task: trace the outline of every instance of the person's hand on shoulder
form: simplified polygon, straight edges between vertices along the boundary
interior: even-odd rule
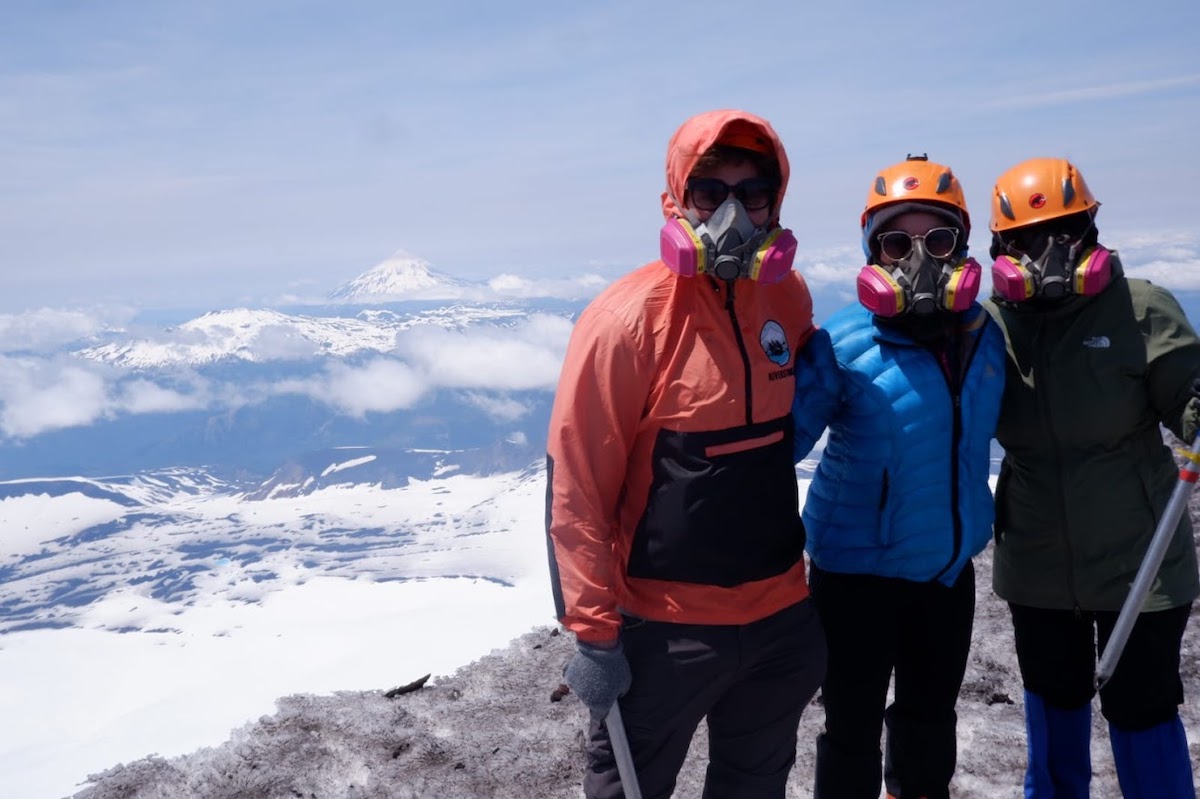
[[[830,334],[824,328],[818,328],[813,331],[805,345],[800,351],[797,358],[797,379],[798,385],[804,380],[806,385],[836,393],[840,391],[836,358]],[[801,371],[805,376],[801,378]]]
[[[612,648],[577,641],[577,652],[568,663],[564,671],[564,676],[569,687],[588,707],[594,716],[604,718],[615,701],[629,689],[632,679],[630,668],[621,644],[618,640]]]
[[[793,402],[793,416],[795,427],[794,455],[797,462],[807,456],[825,429],[832,421],[840,407],[843,389],[843,374],[838,365],[831,338],[827,330],[816,329],[796,357],[795,396]]]

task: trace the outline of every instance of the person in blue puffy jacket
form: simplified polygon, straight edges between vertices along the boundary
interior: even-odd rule
[[[814,799],[878,799],[882,779],[891,798],[947,799],[956,763],[956,701],[965,671],[974,617],[975,577],[971,560],[991,538],[994,510],[989,481],[990,453],[1004,384],[1005,348],[1000,329],[976,301],[981,269],[967,254],[970,220],[961,186],[949,168],[916,156],[882,170],[872,183],[861,222],[864,249],[869,260],[857,278],[859,302],[834,314],[802,353],[815,368],[798,369],[794,415],[796,460],[807,455],[826,428],[828,439],[809,488],[803,512],[814,602],[826,632],[829,662],[822,690],[826,724],[818,739]],[[887,706],[888,687],[894,673],[894,702]],[[886,756],[879,747],[886,724]]]

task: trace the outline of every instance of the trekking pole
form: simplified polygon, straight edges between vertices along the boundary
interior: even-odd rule
[[[620,711],[618,702],[614,701],[610,711],[606,718],[606,724],[618,769],[620,780],[626,799],[642,799],[631,751]]]
[[[1148,593],[1157,574],[1180,518],[1187,508],[1190,495],[1200,475],[1200,434],[1198,434],[1189,452],[1181,452],[1186,459],[1179,472],[1179,478],[1158,525],[1097,666],[1095,684],[1097,691],[1111,678]]]

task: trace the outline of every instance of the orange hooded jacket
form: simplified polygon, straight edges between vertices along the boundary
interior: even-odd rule
[[[618,637],[622,613],[653,620],[697,624],[744,624],[764,618],[808,596],[792,443],[791,411],[796,354],[812,333],[812,302],[806,284],[796,271],[772,286],[742,279],[726,283],[711,276],[681,277],[657,260],[614,282],[583,311],[571,334],[552,411],[548,440],[547,534],[557,618],[583,642],[604,643]],[[769,145],[780,162],[782,181],[774,208],[777,217],[789,175],[789,165],[779,137],[765,120],[740,111],[715,111],[689,119],[669,141],[663,217],[680,216],[687,176],[709,146],[751,133]]]

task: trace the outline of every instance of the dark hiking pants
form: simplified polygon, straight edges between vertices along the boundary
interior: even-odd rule
[[[878,799],[881,779],[895,797],[946,799],[956,764],[956,703],[966,666],[974,615],[975,577],[970,562],[952,586],[867,575],[841,574],[812,568],[811,586],[829,647],[829,667],[821,692],[826,716],[825,732],[818,737],[814,799]],[[887,728],[886,760],[879,746],[884,724]],[[887,691],[894,672],[894,702],[887,707]]]
[[[1097,657],[1109,640],[1119,614],[1115,612],[1095,612],[1041,609],[1010,604],[1017,655],[1025,689],[1042,697],[1047,704],[1062,710],[1073,710],[1089,703],[1095,694],[1094,679]],[[1191,610],[1190,606],[1139,614],[1113,675],[1100,691],[1101,710],[1107,721],[1124,730],[1137,732],[1174,719],[1183,700],[1183,687],[1179,672],[1181,643]]]
[[[807,600],[750,625],[685,625],[626,618],[621,637],[634,679],[630,690],[619,702],[644,799],[667,799],[671,795],[698,723],[707,717],[709,740],[708,767],[703,796],[707,799],[783,799],[788,777],[796,756],[798,724],[803,710],[815,693],[826,670],[824,636],[811,602]],[[583,784],[588,799],[610,799],[623,796],[606,726],[594,717],[589,731],[588,770]]]

